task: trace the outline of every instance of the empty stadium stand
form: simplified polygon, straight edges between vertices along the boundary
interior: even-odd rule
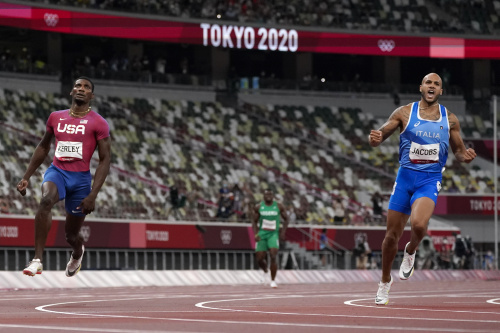
[[[496,0],[475,1],[413,0],[384,0],[328,1],[322,0],[300,1],[242,1],[238,2],[228,1],[204,1],[202,5],[197,1],[102,1],[30,0],[32,2],[62,6],[75,6],[86,9],[130,12],[188,19],[207,19],[281,25],[324,27],[353,30],[401,31],[411,33],[484,34],[498,34],[500,30],[499,15],[500,1]]]
[[[331,203],[334,198],[340,198],[346,203],[348,215],[363,214],[363,223],[369,223],[369,197],[374,192],[390,193],[397,168],[398,137],[394,136],[377,150],[367,145],[366,134],[372,128],[376,128],[386,121],[358,108],[277,104],[261,105],[243,103],[232,108],[213,101],[165,100],[157,98],[143,98],[98,96],[92,107],[108,120],[112,132],[113,148],[112,170],[98,198],[96,217],[143,219],[164,219],[168,208],[167,199],[169,186],[178,183],[186,196],[186,205],[180,209],[180,218],[184,220],[215,220],[217,211],[218,191],[223,181],[233,184],[239,184],[246,196],[231,220],[248,221],[248,207],[262,198],[261,191],[270,186],[290,209],[294,209],[299,221],[317,224],[330,224],[334,214]],[[67,108],[69,102],[65,96],[48,92],[33,92],[18,90],[0,89],[0,150],[2,157],[0,196],[8,198],[11,203],[9,212],[17,214],[34,214],[40,195],[41,178],[51,159],[47,158],[43,166],[32,177],[30,194],[23,199],[16,193],[15,186],[25,170],[35,146],[45,130],[45,121],[51,111]],[[444,191],[464,193],[468,190],[486,194],[492,190],[491,172],[457,163],[451,153],[444,176]],[[468,115],[460,118],[465,134],[471,136],[489,131],[492,125]],[[57,205],[55,214],[64,215],[63,206]]]

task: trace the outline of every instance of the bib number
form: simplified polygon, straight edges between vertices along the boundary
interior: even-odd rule
[[[265,230],[270,230],[268,231],[276,230],[276,221],[264,219],[262,221],[262,229]]]
[[[83,157],[83,143],[81,142],[59,141],[56,148],[55,152],[55,156],[58,160],[63,161],[68,161],[81,160]]]
[[[438,163],[439,161],[439,143],[422,145],[418,144],[419,143],[412,142],[410,149],[409,157],[411,162],[415,164],[419,164]]]

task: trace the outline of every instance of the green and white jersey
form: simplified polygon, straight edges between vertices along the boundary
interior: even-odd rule
[[[260,215],[259,220],[259,230],[270,231],[279,231],[280,225],[280,210],[277,202],[275,200],[270,206],[266,206],[265,201],[262,201],[260,205],[259,212]]]

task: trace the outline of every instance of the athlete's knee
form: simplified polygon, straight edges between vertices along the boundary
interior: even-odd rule
[[[39,208],[40,210],[49,211],[51,210],[54,204],[53,199],[48,196],[43,196],[40,201],[39,206]]]
[[[66,240],[68,244],[73,245],[78,243],[81,239],[79,233],[76,234],[72,232],[66,232],[65,235]]]
[[[265,254],[265,252],[258,252],[257,251],[256,256],[257,261],[264,261],[266,257]]]
[[[388,231],[385,236],[384,240],[383,241],[383,245],[391,247],[392,246],[397,246],[397,245],[399,241],[399,234],[396,232],[394,232]]]
[[[427,221],[413,221],[412,226],[412,232],[421,238],[422,238],[426,235],[427,231]]]

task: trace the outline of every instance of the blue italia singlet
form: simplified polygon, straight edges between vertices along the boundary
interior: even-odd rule
[[[414,102],[412,106],[409,120],[407,126],[400,135],[399,163],[401,167],[419,171],[434,172],[441,172],[447,161],[449,144],[449,123],[446,108],[439,104],[440,114],[439,120],[430,120],[424,119],[419,116],[419,102]]]

